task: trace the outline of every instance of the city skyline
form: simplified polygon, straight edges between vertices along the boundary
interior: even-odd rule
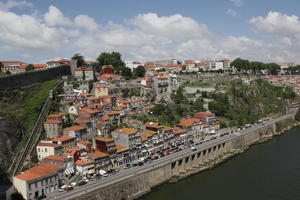
[[[60,1],[56,0],[50,1],[25,0],[19,1],[7,0],[9,1],[0,1],[0,38],[1,60],[20,60],[26,62],[44,62],[49,59],[65,57],[69,58],[78,51],[88,59],[95,59],[101,52],[110,51],[119,51],[125,60],[147,61],[173,58],[192,59],[198,60],[208,58],[220,59],[225,58],[233,59],[237,57],[269,62],[293,62],[300,63],[296,53],[300,48],[298,40],[300,36],[300,22],[297,15],[298,6],[296,1],[292,0],[286,2],[258,1],[234,0],[224,0],[216,2],[196,1],[167,1],[162,2],[156,1],[131,0],[127,1],[92,1],[88,4],[84,1]]]

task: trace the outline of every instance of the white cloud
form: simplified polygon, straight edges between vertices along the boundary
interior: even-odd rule
[[[285,36],[287,37],[300,39],[300,22],[298,16],[292,15],[291,16],[277,12],[269,12],[267,16],[265,17],[260,16],[256,17],[253,18],[249,20],[249,23],[253,24],[258,31],[260,31],[264,32],[281,36]]]
[[[6,11],[0,11],[0,41],[6,43],[15,48],[25,49],[23,51],[32,50],[53,50],[62,46],[65,45],[66,41],[62,34],[57,29],[49,27],[44,24],[40,23],[40,21],[34,17],[29,15],[18,15],[12,12]]]
[[[35,57],[35,51],[47,51],[47,59],[50,55],[48,52],[53,53],[53,57],[64,57],[70,55],[74,52],[81,52],[85,57],[92,58],[96,58],[101,52],[108,51],[119,51],[125,59],[144,61],[173,58],[193,59],[198,60],[205,58],[228,58],[233,59],[237,57],[241,57],[253,60],[268,61],[296,61],[300,62],[300,59],[297,54],[300,50],[300,22],[297,16],[290,16],[276,12],[271,12],[265,17],[260,16],[250,19],[249,23],[255,27],[256,31],[260,31],[268,37],[272,39],[276,36],[276,40],[264,41],[241,36],[219,37],[211,31],[207,25],[202,24],[191,18],[177,14],[169,16],[159,16],[154,13],[150,13],[140,14],[132,18],[125,21],[128,24],[123,25],[112,22],[102,25],[98,24],[91,16],[79,14],[73,18],[67,18],[65,14],[54,6],[50,6],[48,10],[45,14],[20,15],[8,10],[0,9],[0,46],[1,52],[7,52],[17,48],[20,58],[28,59],[32,56]],[[234,16],[234,12],[228,13]],[[45,58],[39,58],[40,61]]]
[[[71,26],[72,24],[71,20],[64,16],[64,15],[59,9],[54,6],[51,5],[48,9],[48,11],[49,12],[45,13],[44,18],[47,24],[47,25],[52,26],[62,25],[63,26]]]
[[[205,36],[212,34],[211,32],[205,24],[200,24],[194,20],[188,17],[185,17],[179,14],[174,15],[170,16],[164,16],[160,17],[154,13],[149,13],[145,14],[140,14],[132,19],[127,21],[131,24],[136,26],[142,30],[149,33],[175,39],[197,38]]]
[[[98,29],[99,27],[99,25],[95,22],[93,18],[92,18],[87,15],[79,15],[75,17],[74,21],[77,26],[80,27],[84,28],[89,31],[94,31]]]
[[[245,3],[241,0],[228,0],[236,6],[239,7],[243,5]]]
[[[18,7],[18,8],[23,7],[33,7],[33,4],[24,0],[17,1],[13,0],[9,0],[5,2],[0,2],[0,10],[7,10]]]
[[[228,9],[226,12],[226,14],[230,15],[231,16],[237,16],[237,12],[236,11],[232,9]]]

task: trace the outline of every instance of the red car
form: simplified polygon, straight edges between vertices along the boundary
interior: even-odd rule
[[[71,187],[67,187],[66,190],[66,191],[70,191],[74,189],[74,188],[70,186]]]

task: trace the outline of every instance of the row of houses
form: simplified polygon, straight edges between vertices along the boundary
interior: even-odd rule
[[[1,69],[2,72],[10,72],[11,74],[15,74],[24,72],[26,71],[26,67],[30,64],[27,64],[21,61],[0,61],[3,65],[3,66]],[[51,60],[47,62],[44,64],[32,64],[34,68],[34,70],[46,69],[47,68],[55,67],[67,64],[70,64],[70,61],[66,59],[60,59],[56,60]]]

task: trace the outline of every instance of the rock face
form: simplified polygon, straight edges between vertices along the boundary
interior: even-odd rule
[[[0,119],[0,165],[0,170],[4,171],[4,170],[8,169],[14,156],[17,145],[20,142],[22,133],[22,124],[11,117],[3,117],[1,118]]]

